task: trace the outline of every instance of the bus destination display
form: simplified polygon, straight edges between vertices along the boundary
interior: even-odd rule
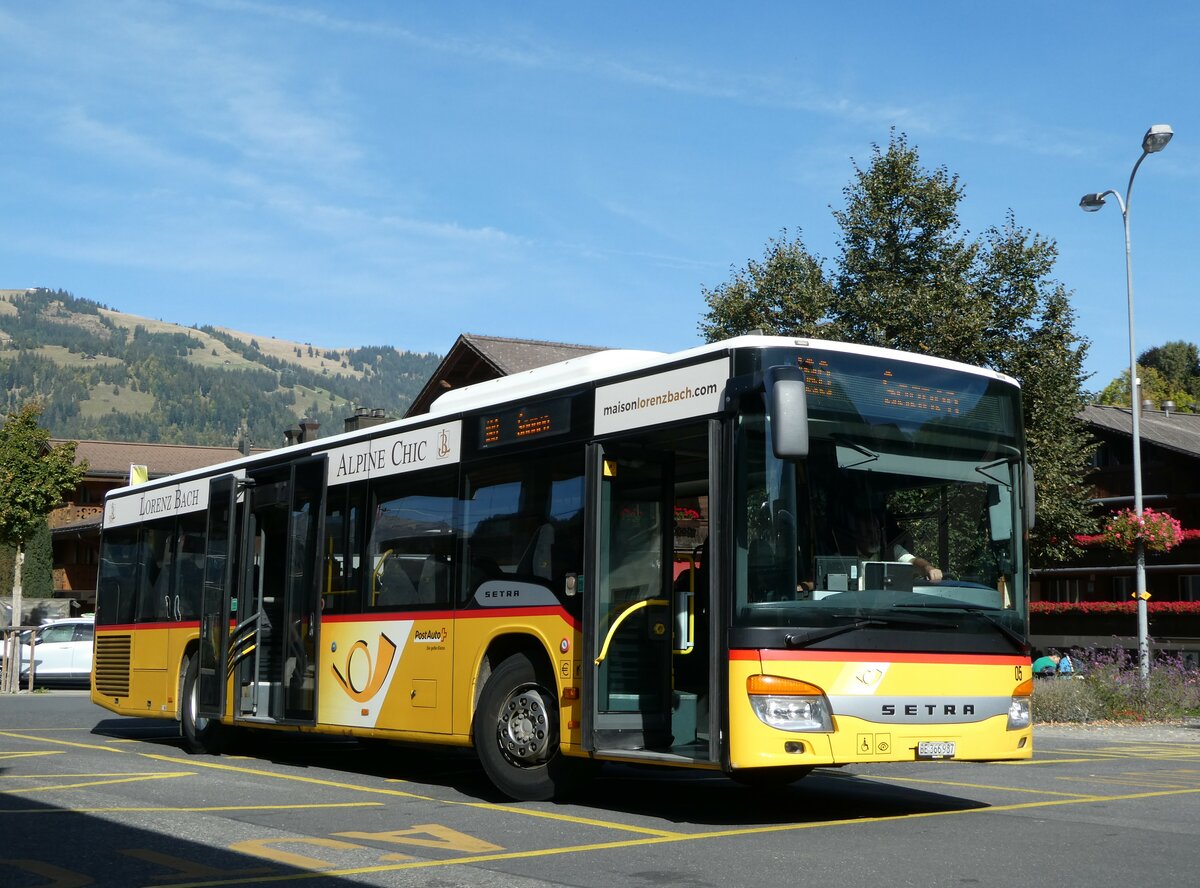
[[[886,413],[921,414],[936,416],[959,416],[978,401],[980,392],[964,392],[941,385],[944,374],[926,367],[904,367],[899,374],[896,367],[876,361],[872,367],[861,358],[850,362],[862,365],[836,370],[825,357],[799,356],[798,364],[804,375],[807,395],[832,402],[848,401],[861,416],[878,416]]]
[[[480,449],[566,433],[570,428],[570,399],[562,398],[529,406],[514,408],[500,413],[483,415],[480,421]]]

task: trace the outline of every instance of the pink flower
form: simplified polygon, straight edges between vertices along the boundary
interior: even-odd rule
[[[1128,509],[1113,513],[1107,520],[1100,536],[1107,545],[1126,551],[1131,550],[1140,537],[1147,551],[1165,552],[1177,545],[1185,535],[1178,520],[1166,513],[1145,508],[1140,516],[1134,510]]]

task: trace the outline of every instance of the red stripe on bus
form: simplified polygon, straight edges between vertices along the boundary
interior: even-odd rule
[[[772,650],[730,650],[729,658],[736,661],[755,660],[771,661],[878,662],[948,664],[1022,665],[1028,665],[1031,660],[1027,657],[1008,655],[968,654],[945,654],[865,651],[788,651]]]
[[[113,632],[122,632],[142,630],[155,630],[189,628],[199,628],[199,620],[186,621],[152,622],[125,624],[102,624],[95,627],[96,633]]]
[[[521,618],[549,616],[558,617],[566,622],[574,629],[579,630],[578,621],[562,607],[548,605],[522,608],[487,608],[456,611],[379,611],[363,613],[324,615],[320,621],[327,623],[361,623],[392,619],[427,621],[435,620],[500,619],[517,620]]]

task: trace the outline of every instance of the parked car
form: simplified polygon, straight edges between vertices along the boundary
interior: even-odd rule
[[[89,685],[93,655],[94,619],[89,616],[54,621],[32,630],[34,674],[35,685]],[[20,649],[22,686],[27,683],[30,658],[29,632],[22,633]]]

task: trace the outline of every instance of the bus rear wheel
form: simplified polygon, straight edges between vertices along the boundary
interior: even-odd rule
[[[564,793],[579,770],[566,761],[559,751],[559,714],[554,682],[541,675],[530,657],[524,654],[516,654],[504,660],[492,673],[483,688],[473,725],[473,741],[484,770],[496,787],[514,799],[531,801],[551,799]]]
[[[185,672],[181,697],[181,725],[185,744],[191,753],[219,753],[220,723],[198,714],[198,694],[197,690],[200,658],[198,653],[189,658]]]

